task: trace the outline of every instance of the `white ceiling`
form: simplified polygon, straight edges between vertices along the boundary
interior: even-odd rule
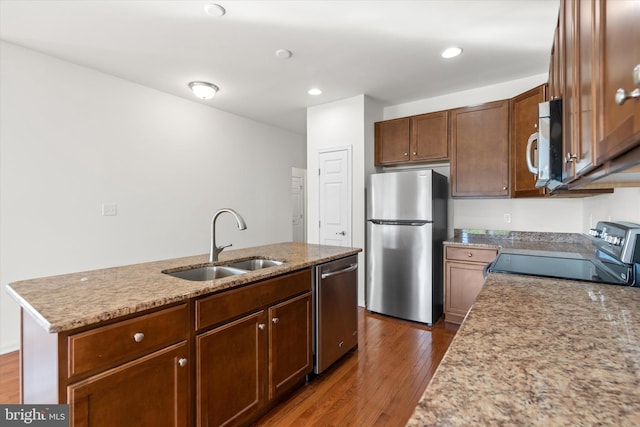
[[[388,106],[548,72],[550,52],[559,6],[558,0],[340,1],[241,1],[61,0],[0,0],[0,38],[4,40],[196,102],[304,134],[306,130],[306,108],[361,94],[368,95]],[[192,80],[210,81],[221,88],[212,100],[200,101],[193,96],[186,85]],[[462,56],[449,60],[440,58],[440,52],[451,44],[464,48]],[[226,15],[217,18],[206,14],[203,7],[215,2],[226,8]],[[293,56],[286,60],[276,58],[275,51],[282,48],[292,50]],[[323,89],[323,95],[313,97],[306,93],[313,86]]]

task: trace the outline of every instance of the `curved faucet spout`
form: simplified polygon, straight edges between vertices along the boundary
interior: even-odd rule
[[[235,210],[228,208],[224,208],[217,211],[213,216],[211,220],[211,236],[210,247],[209,262],[213,262],[218,260],[218,255],[223,249],[232,245],[230,244],[219,247],[216,245],[215,236],[215,231],[217,218],[223,213],[228,213],[234,216],[237,223],[238,229],[243,230],[247,228],[246,224],[244,220]]]

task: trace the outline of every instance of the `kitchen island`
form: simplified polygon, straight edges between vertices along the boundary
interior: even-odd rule
[[[640,289],[595,283],[496,273],[491,273],[407,424],[411,426],[524,425],[599,425],[640,426]],[[544,250],[546,245],[535,243],[531,250]],[[526,250],[517,244],[515,250]]]
[[[159,426],[220,425],[247,425],[263,414],[294,389],[302,385],[312,369],[312,266],[357,254],[361,249],[295,243],[283,243],[223,252],[215,265],[255,259],[277,260],[283,263],[224,277],[199,281],[183,279],[164,274],[209,265],[206,255],[167,260],[10,283],[6,290],[21,304],[21,401],[26,404],[69,403],[71,425],[150,425]]]

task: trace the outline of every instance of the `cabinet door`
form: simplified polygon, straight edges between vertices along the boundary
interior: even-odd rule
[[[448,111],[443,111],[410,117],[411,137],[411,161],[419,162],[441,160],[448,160],[448,148],[449,144],[448,131]]]
[[[461,323],[474,302],[482,287],[484,282],[483,271],[485,264],[475,263],[464,263],[445,261],[445,317],[446,321],[456,323]]]
[[[528,140],[531,134],[537,132],[538,118],[538,104],[545,101],[545,84],[524,93],[516,97],[511,100],[511,122],[510,133],[511,155],[511,193],[512,197],[540,197],[545,195],[544,188],[535,188],[536,175],[532,174],[528,169],[526,161],[526,150]]]
[[[276,398],[290,389],[305,378],[306,374],[310,373],[312,369],[312,335],[311,324],[312,320],[311,293],[288,300],[269,309],[269,399]]]
[[[634,80],[632,75],[634,67],[640,64],[640,3],[636,0],[602,0],[599,2],[600,44],[599,58],[600,72],[599,85],[601,92],[599,97],[602,120],[602,129],[601,140],[597,148],[598,163],[602,163],[640,144],[640,100],[627,99],[622,106],[614,102],[617,89],[623,89],[628,92],[640,87]]]
[[[265,405],[266,360],[265,352],[267,331],[264,311],[260,311],[202,334],[196,336],[196,352],[197,356],[196,377],[197,390],[196,405],[197,425],[211,427],[223,425],[242,425]]]
[[[76,427],[85,426],[97,427],[128,426],[187,426],[190,401],[189,372],[187,344],[181,343],[151,354],[69,386],[67,390],[70,407],[70,424]]]
[[[404,163],[410,160],[409,151],[410,131],[409,118],[402,118],[398,119],[390,120],[375,123],[375,164],[378,165]]]
[[[509,100],[504,100],[471,107],[460,108],[451,111],[451,142],[452,146],[451,161],[451,193],[453,197],[509,197]]]

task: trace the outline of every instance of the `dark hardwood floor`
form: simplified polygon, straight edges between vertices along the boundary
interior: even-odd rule
[[[447,324],[441,319],[431,328],[418,324],[369,313],[359,308],[359,339],[358,350],[349,354],[330,369],[317,377],[263,417],[256,425],[264,426],[404,426],[414,409],[458,329],[457,325]]]
[[[359,307],[359,339],[358,350],[348,354],[339,362],[296,392],[258,421],[257,426],[404,426],[440,362],[457,330],[457,326],[445,323],[441,318],[432,328],[422,325],[370,313]],[[19,362],[18,351],[0,356],[0,403],[19,403]]]

